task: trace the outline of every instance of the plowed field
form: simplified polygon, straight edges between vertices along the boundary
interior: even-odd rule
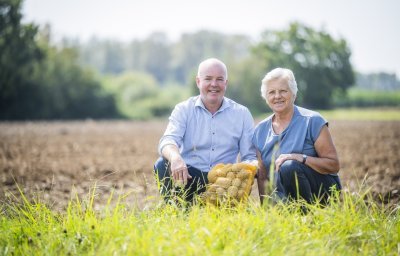
[[[0,123],[0,201],[9,202],[21,198],[16,183],[29,200],[35,200],[47,203],[54,209],[63,209],[75,194],[84,199],[92,192],[95,196],[95,209],[106,205],[112,194],[111,204],[115,202],[118,197],[122,196],[124,201],[141,209],[154,205],[159,199],[157,187],[152,171],[153,163],[157,157],[157,143],[166,126],[166,122],[140,122],[118,121],[109,122],[85,121],[83,122],[66,122]],[[400,122],[356,121],[330,121],[330,127],[341,161],[340,175],[345,189],[358,192],[361,184],[371,189],[372,193],[377,200],[391,201],[393,203],[399,202],[400,184]],[[257,187],[253,185],[253,195],[257,194]]]

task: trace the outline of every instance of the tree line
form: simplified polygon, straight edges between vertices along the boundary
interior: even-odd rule
[[[22,25],[21,0],[2,0],[0,4],[0,119],[5,120],[65,119],[98,118],[110,118],[119,116],[113,96],[103,90],[101,84],[91,71],[80,66],[77,51],[70,48],[61,48],[50,44],[49,34],[39,32],[38,26],[31,23]]]
[[[229,81],[227,96],[249,107],[255,115],[269,110],[260,95],[260,83],[266,72],[278,66],[292,69],[298,82],[299,90],[297,104],[310,108],[325,109],[334,107],[334,95],[345,96],[347,91],[355,82],[355,75],[350,61],[351,51],[344,38],[336,39],[323,30],[316,30],[299,23],[291,23],[285,30],[265,30],[257,41],[244,35],[231,35],[210,31],[199,31],[182,35],[179,40],[171,42],[164,32],[156,32],[142,40],[134,40],[128,43],[94,38],[87,42],[83,43],[69,39],[56,43],[52,43],[50,26],[46,26],[40,29],[36,24],[22,24],[21,0],[2,0],[0,6],[0,120],[108,118],[123,118],[142,119],[167,115],[176,103],[191,95],[199,94],[195,86],[195,76],[199,62],[208,57],[217,57],[228,65]]]

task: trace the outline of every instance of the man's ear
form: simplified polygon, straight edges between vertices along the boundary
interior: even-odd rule
[[[197,88],[199,88],[200,80],[200,79],[197,75],[196,78],[196,82]]]

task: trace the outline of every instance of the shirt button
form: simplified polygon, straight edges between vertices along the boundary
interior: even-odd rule
[[[214,151],[214,148],[212,148],[212,151]]]
[[[214,135],[215,135],[215,132],[211,133]]]

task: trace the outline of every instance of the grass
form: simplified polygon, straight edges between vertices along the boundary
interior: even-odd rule
[[[2,205],[0,221],[0,255],[397,255],[400,247],[400,206],[390,208],[376,204],[366,193],[351,194],[345,191],[326,207],[310,206],[307,214],[301,213],[299,204],[275,205],[268,203],[263,207],[251,201],[236,208],[217,208],[210,206],[194,206],[189,209],[178,208],[173,206],[160,206],[145,210],[130,207],[121,201],[115,205],[108,204],[103,210],[93,211],[94,190],[87,200],[75,199],[70,201],[68,208],[63,212],[56,212],[39,202],[30,203],[25,197],[23,204],[9,203]]]
[[[346,120],[351,121],[349,120],[360,121],[400,121],[400,107],[367,107],[363,108],[357,107],[351,107],[353,108],[347,107],[349,108],[338,108],[330,110],[315,110],[318,112],[325,118],[330,121],[333,120]],[[268,112],[256,117],[256,120],[262,120],[271,114],[273,112]]]
[[[349,89],[346,96],[340,96],[334,97],[333,101],[335,106],[349,107],[353,106],[368,107],[374,107],[385,106],[400,107],[400,90],[390,91],[385,91],[367,90],[354,87]]]

